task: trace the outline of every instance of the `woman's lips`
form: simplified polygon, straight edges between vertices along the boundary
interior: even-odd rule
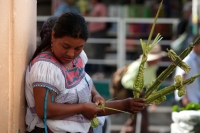
[[[73,59],[72,58],[64,57],[62,58],[66,61],[72,61]]]

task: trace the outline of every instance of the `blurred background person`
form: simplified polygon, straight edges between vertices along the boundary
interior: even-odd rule
[[[182,34],[187,31],[189,31],[191,23],[190,20],[191,22],[192,7],[192,2],[189,1],[187,2],[183,5],[182,13],[183,12],[181,20],[180,18],[180,23],[179,21],[177,28],[177,32],[175,36],[175,38],[176,38]]]
[[[198,42],[194,47],[190,54],[186,57],[183,61],[191,67],[191,69],[187,74],[179,67],[177,67],[175,72],[175,76],[180,75],[182,76],[183,80],[185,80],[193,76],[193,75],[200,74],[200,42]],[[180,106],[185,107],[188,103],[193,102],[200,103],[200,78],[197,78],[192,84],[185,86],[186,90],[186,94],[181,97],[178,96],[178,91],[175,91],[175,99]],[[196,39],[197,35],[194,39]]]
[[[76,6],[79,8],[80,12],[83,16],[86,15],[87,11],[89,11],[90,7],[89,1],[87,0],[76,0]]]
[[[171,48],[178,54],[180,54],[187,46],[188,48],[188,46],[192,40],[193,35],[192,30],[192,3],[191,1],[187,1],[186,3],[185,1],[182,11],[182,17],[179,21],[178,26],[177,24],[177,28],[174,35],[172,37],[173,42],[171,44]]]
[[[59,16],[63,14],[64,13],[69,12],[73,12],[80,13],[79,9],[78,8],[75,4],[75,0],[63,0],[62,2],[55,11],[54,14],[55,16]]]
[[[134,79],[136,75],[139,70],[139,67],[141,62],[142,56],[140,56],[140,58],[132,62],[131,64],[126,66],[121,69],[118,69],[113,75],[111,80],[110,91],[112,95],[115,99],[123,99],[134,96],[132,90],[133,92],[133,85]],[[152,81],[156,79],[157,75],[156,76],[157,73],[158,65],[161,60],[162,57],[166,56],[166,52],[165,52],[161,50],[161,47],[158,43],[150,52],[148,55],[148,58],[146,64],[146,68],[144,74],[144,88],[141,94],[142,97],[143,93],[144,95],[145,89]],[[127,121],[122,129],[123,130],[119,133],[135,133],[136,129],[136,123],[137,115],[135,115],[134,119],[130,118]],[[141,125],[140,130],[141,128],[141,133],[147,133],[149,132],[148,129],[149,124],[148,119],[148,112],[147,108],[146,108],[141,111],[142,117]],[[157,107],[154,105],[153,104],[152,109],[154,109]]]
[[[89,32],[90,34],[90,38],[105,38],[106,36],[106,32],[107,28],[106,26],[106,22],[89,22],[88,25]],[[86,16],[93,17],[107,17],[107,8],[105,4],[100,0],[91,0],[90,3],[91,1],[92,8]],[[105,49],[105,45],[100,43],[96,43],[92,44],[87,44],[85,48],[86,52],[87,50],[89,54],[88,56],[92,55],[91,56],[92,59],[104,59]],[[105,75],[104,74],[104,67],[102,64],[92,65],[90,70],[95,74],[91,76],[94,79],[103,79]]]

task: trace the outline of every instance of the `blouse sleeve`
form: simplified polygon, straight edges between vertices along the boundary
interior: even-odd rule
[[[83,49],[80,55],[81,58],[83,62],[84,66],[85,66],[88,61],[88,59],[86,54]]]
[[[33,88],[37,86],[44,87],[48,89],[52,90],[58,94],[63,91],[64,91],[64,82],[65,84],[64,76],[60,68],[54,64],[50,62],[43,61],[39,61],[35,63],[30,67],[29,72],[29,81],[31,86],[32,84],[32,88]]]

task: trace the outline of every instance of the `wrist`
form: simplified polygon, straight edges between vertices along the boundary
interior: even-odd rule
[[[129,104],[130,98],[126,98],[128,99],[123,99],[121,103],[122,103],[122,106],[123,110],[129,112]]]
[[[127,111],[126,106],[126,99],[123,99],[121,103],[122,105],[122,109],[123,111]]]
[[[79,114],[83,114],[84,112],[84,106],[85,108],[84,104],[86,103],[81,103],[83,104],[78,104],[79,106],[79,111],[80,109]]]

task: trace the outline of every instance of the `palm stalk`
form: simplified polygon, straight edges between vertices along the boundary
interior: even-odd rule
[[[141,62],[139,68],[139,70],[135,78],[134,77],[133,88],[133,92],[134,98],[139,98],[141,92],[144,86],[144,76],[145,64],[147,60],[148,56],[148,54],[153,48],[162,38],[160,34],[158,33],[156,37],[152,43],[151,45],[150,42],[150,41],[152,37],[153,33],[156,23],[157,19],[159,15],[160,10],[162,6],[162,2],[164,1],[161,1],[160,5],[155,18],[154,21],[153,25],[150,32],[150,35],[149,35],[147,43],[143,42],[141,38],[140,40],[141,44],[143,53]]]
[[[158,17],[162,6],[163,0],[162,0],[160,4],[157,12],[152,26],[149,37],[148,38],[147,44],[149,45],[150,43],[150,41],[152,37],[153,33],[156,23]]]
[[[200,77],[200,74],[196,75],[195,75],[190,78],[186,80],[182,81],[182,77],[179,75],[175,77],[175,79],[176,83],[173,85],[166,87],[161,90],[151,94],[146,100],[146,104],[158,104],[164,101],[161,100],[165,100],[165,96],[169,94],[175,92],[173,91],[178,90],[178,95],[181,96],[185,94],[186,92],[185,88],[183,87],[186,85],[188,85],[192,83],[196,78]]]
[[[147,91],[145,92],[144,97],[145,98],[147,99],[151,94],[152,92],[157,90],[161,84],[163,80],[164,80],[170,75],[171,75],[174,70],[175,70],[176,66],[173,62],[172,62],[157,78],[154,82],[147,87]],[[195,44],[200,41],[200,36],[192,43],[180,54],[179,58],[177,58],[174,62],[176,62],[176,64],[180,63],[181,61],[182,60],[191,52]]]

